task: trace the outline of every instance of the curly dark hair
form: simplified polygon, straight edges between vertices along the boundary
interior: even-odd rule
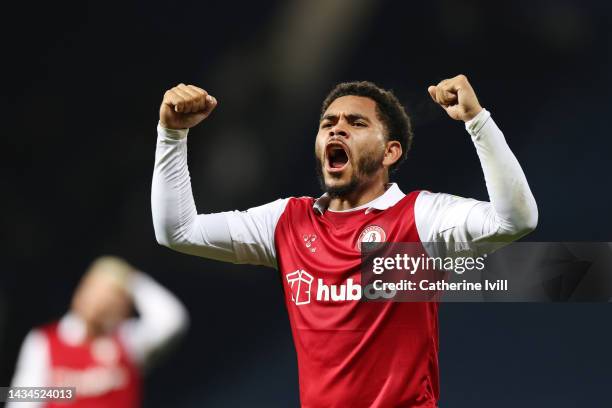
[[[335,86],[328,94],[323,102],[321,110],[321,118],[333,100],[340,97],[349,95],[365,97],[372,99],[376,104],[376,109],[378,118],[383,124],[386,131],[388,140],[394,140],[400,142],[402,149],[402,155],[398,161],[391,166],[390,172],[394,172],[406,158],[412,144],[413,134],[411,120],[404,108],[392,91],[384,89],[369,81],[354,81],[341,83]]]

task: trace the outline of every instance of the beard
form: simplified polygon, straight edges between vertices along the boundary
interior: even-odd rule
[[[382,163],[384,152],[379,153],[381,154],[371,154],[362,156],[357,161],[357,166],[353,168],[353,172],[349,181],[342,185],[332,186],[326,185],[323,173],[323,164],[319,156],[315,154],[316,162],[316,172],[319,184],[324,193],[326,193],[332,198],[336,198],[343,197],[352,193],[359,189],[363,182],[372,176],[382,167]]]

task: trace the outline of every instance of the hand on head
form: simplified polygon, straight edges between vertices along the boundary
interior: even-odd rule
[[[93,336],[110,333],[131,314],[132,302],[128,286],[134,268],[121,258],[105,256],[95,260],[84,275],[74,295],[72,303],[72,312],[84,321],[87,326],[89,334]]]

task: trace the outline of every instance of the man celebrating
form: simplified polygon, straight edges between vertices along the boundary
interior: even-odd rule
[[[307,197],[281,199],[249,210],[197,215],[187,165],[187,134],[189,129],[208,117],[217,105],[216,98],[196,86],[181,84],[166,92],[161,106],[152,194],[153,221],[158,242],[180,252],[231,262],[267,265],[278,269],[281,274],[287,307],[298,360],[301,404],[306,407],[436,407],[439,394],[437,303],[361,302],[347,295],[347,282],[360,282],[361,242],[439,242],[452,255],[456,243],[511,242],[533,230],[537,223],[537,207],[522,170],[488,111],[482,108],[466,76],[460,75],[428,88],[430,95],[453,119],[464,121],[474,144],[483,169],[490,203],[445,194],[416,191],[405,195],[395,183],[389,183],[389,175],[405,158],[411,144],[412,132],[409,118],[395,95],[367,81],[337,84],[324,101],[315,147],[319,176],[325,193],[318,199]]]

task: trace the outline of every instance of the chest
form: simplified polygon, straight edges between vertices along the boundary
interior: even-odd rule
[[[395,206],[385,210],[361,211],[335,213],[330,211],[320,214],[312,209],[311,203],[294,203],[288,206],[287,210],[279,222],[275,236],[280,270],[286,271],[304,268],[316,271],[317,274],[337,276],[344,280],[358,272],[362,254],[361,249],[362,243],[395,242],[418,242],[419,240],[414,219],[414,211],[410,201],[403,200]]]

